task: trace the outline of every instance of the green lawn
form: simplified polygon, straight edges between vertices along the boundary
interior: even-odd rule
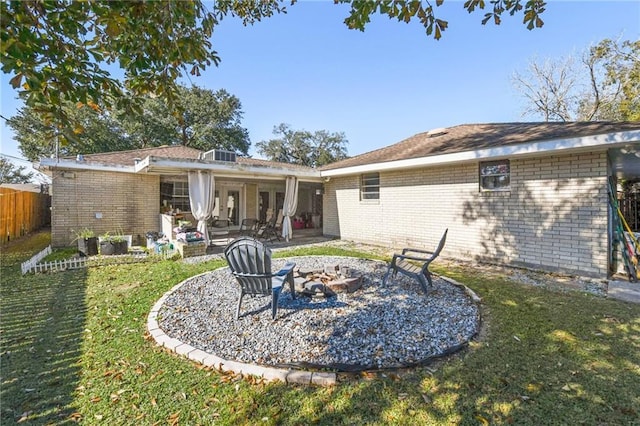
[[[468,268],[437,270],[469,286],[483,298],[483,333],[480,339],[461,353],[437,364],[408,372],[364,375],[356,378],[343,377],[339,385],[329,388],[296,386],[248,380],[209,370],[157,348],[145,333],[146,315],[157,299],[177,283],[190,276],[222,265],[219,261],[193,265],[170,261],[103,267],[57,273],[21,276],[19,264],[48,244],[48,234],[40,233],[1,249],[1,424],[54,424],[78,421],[87,424],[255,424],[512,424],[523,425],[558,424],[638,424],[640,420],[640,306],[600,298],[576,292],[556,292],[509,282],[498,276],[487,276]],[[280,254],[338,254],[367,256],[362,253],[316,248]]]

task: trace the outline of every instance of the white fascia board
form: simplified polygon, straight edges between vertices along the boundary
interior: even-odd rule
[[[66,159],[60,160],[43,158],[38,162],[38,167],[70,169],[81,170],[111,171],[116,172],[134,173],[134,166],[113,165],[111,164],[87,163],[82,161],[70,160]]]
[[[599,147],[605,147],[610,148],[631,143],[640,143],[640,130],[634,130],[593,136],[559,139],[537,142],[519,144],[485,149],[438,155],[386,162],[368,164],[337,169],[321,171],[322,178],[372,172],[442,165],[465,162],[538,155],[571,150],[576,151],[586,151]]]
[[[239,163],[225,164],[220,162],[212,163],[199,160],[183,160],[169,159],[157,157],[148,157],[136,165],[136,171],[139,172],[144,170],[161,173],[163,169],[168,170],[180,170],[185,173],[191,170],[195,170],[212,171],[215,176],[242,177],[249,177],[273,179],[279,178],[282,179],[288,176],[295,176],[300,180],[321,182],[320,172],[315,170],[305,171],[277,167],[259,166],[253,166]]]

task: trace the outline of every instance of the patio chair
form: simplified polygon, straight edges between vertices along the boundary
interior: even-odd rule
[[[251,218],[246,218],[242,220],[239,230],[239,235],[242,236],[253,236],[256,232],[256,227],[258,222],[257,219]]]
[[[401,254],[394,254],[389,267],[383,279],[383,285],[385,285],[390,274],[394,277],[399,272],[418,281],[423,288],[424,292],[428,294],[429,290],[433,285],[429,266],[433,260],[437,258],[445,244],[448,229],[446,229],[435,251],[433,252],[411,248],[404,248]],[[406,253],[411,253],[426,254],[431,256],[425,257],[418,255],[410,255]]]
[[[287,262],[282,269],[274,273],[271,272],[271,250],[261,242],[251,237],[243,236],[232,241],[223,251],[233,275],[240,285],[240,293],[235,318],[238,320],[242,301],[244,295],[265,296],[271,295],[272,319],[276,318],[278,306],[278,299],[285,280],[289,283],[289,287],[293,298],[295,298],[293,271],[295,263]]]
[[[208,229],[210,240],[210,245],[212,245],[214,240],[220,239],[224,238],[226,245],[229,241],[229,237],[230,233],[229,226],[229,221],[221,219],[216,219],[211,222],[211,226],[208,227]]]
[[[281,237],[278,232],[279,228],[277,222],[280,215],[279,213],[278,217],[272,216],[270,220],[259,228],[256,233],[256,237],[265,239],[269,239],[270,243],[274,238],[280,241]],[[280,219],[280,224],[282,223],[282,219]]]

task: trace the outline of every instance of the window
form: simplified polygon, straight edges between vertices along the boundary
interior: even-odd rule
[[[180,182],[178,181],[173,183],[173,187],[172,202],[174,210],[176,209],[180,209],[180,211],[191,211],[189,196],[188,182]]]
[[[371,200],[379,200],[380,182],[379,173],[361,174],[360,189],[360,201]]]
[[[502,160],[498,161],[481,162],[479,167],[480,181],[480,187],[481,191],[502,191],[510,189],[510,164],[509,160]]]

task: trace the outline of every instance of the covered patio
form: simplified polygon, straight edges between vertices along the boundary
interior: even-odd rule
[[[323,236],[321,228],[312,228],[306,229],[295,230],[290,240],[286,242],[285,238],[269,240],[259,239],[262,241],[270,248],[292,248],[298,246],[313,244],[320,244],[335,239],[334,237]],[[214,237],[211,239],[211,243],[207,248],[206,255],[222,254],[227,243],[240,236],[240,232],[236,230],[229,233],[228,237]]]

